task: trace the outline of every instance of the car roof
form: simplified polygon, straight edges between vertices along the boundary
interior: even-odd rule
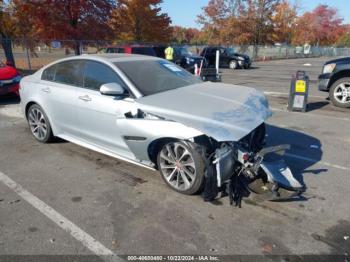
[[[63,59],[59,61],[64,61],[80,59],[101,60],[99,61],[103,60],[105,62],[110,62],[110,63],[126,61],[130,61],[151,60],[158,60],[162,59],[157,57],[151,56],[134,54],[130,54],[120,53],[116,54],[112,53],[107,53],[105,54],[85,54],[78,56],[74,56],[64,59]]]
[[[92,60],[101,62],[106,63],[125,62],[130,61],[152,61],[163,60],[163,59],[158,57],[152,56],[133,54],[129,54],[121,53],[115,54],[108,53],[106,54],[85,54],[77,56],[72,56],[58,60],[44,66],[44,67],[37,71],[38,75],[40,72],[53,65],[59,63],[72,60]]]
[[[126,44],[122,45],[113,45],[105,47],[107,48],[129,48],[127,47],[134,48],[152,48],[151,46],[143,45],[136,44],[132,44],[128,45],[129,44]]]

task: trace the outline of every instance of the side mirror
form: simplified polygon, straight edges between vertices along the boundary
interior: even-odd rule
[[[103,84],[100,88],[100,93],[104,95],[115,96],[122,96],[126,94],[125,90],[120,84],[116,83],[105,83],[107,84]]]

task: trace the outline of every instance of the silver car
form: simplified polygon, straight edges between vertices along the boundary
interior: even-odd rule
[[[165,60],[153,57],[121,54],[117,55],[84,55],[60,60],[46,66],[30,76],[24,77],[20,83],[21,106],[33,135],[39,142],[47,143],[56,136],[87,148],[145,167],[159,170],[166,183],[173,189],[184,194],[194,194],[203,188],[208,169],[211,165],[215,169],[217,186],[221,186],[241,167],[240,171],[256,168],[256,174],[262,170],[267,177],[264,182],[295,190],[302,187],[293,177],[288,168],[261,161],[261,152],[265,135],[264,121],[271,115],[266,98],[255,89],[227,84],[204,82],[176,65]]]

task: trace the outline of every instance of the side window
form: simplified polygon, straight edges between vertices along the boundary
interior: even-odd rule
[[[117,53],[118,51],[118,49],[116,48],[107,48],[107,53]]]
[[[52,81],[54,80],[56,69],[56,65],[54,65],[49,67],[43,71],[41,79],[43,80]]]
[[[78,86],[78,87],[82,86],[82,77],[81,62],[76,60],[71,61],[63,62],[62,62],[56,65],[56,71],[54,81],[60,83],[66,84],[69,85]]]
[[[123,82],[117,74],[117,73],[107,66],[102,64],[98,62],[91,61],[87,61],[85,62],[84,71],[84,88],[90,89],[98,91],[100,90],[101,85],[108,83],[117,83],[124,87],[125,87],[124,83]]]
[[[119,48],[118,51],[118,53],[125,53],[125,49],[123,48]]]

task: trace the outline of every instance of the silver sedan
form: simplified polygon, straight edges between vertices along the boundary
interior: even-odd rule
[[[38,141],[45,143],[52,141],[56,136],[90,149],[145,167],[159,170],[166,183],[176,191],[186,194],[193,194],[203,188],[207,166],[216,164],[218,186],[225,182],[234,171],[233,169],[226,172],[219,170],[222,165],[232,167],[238,156],[235,149],[235,160],[222,160],[224,156],[235,148],[242,148],[248,152],[258,152],[262,147],[265,134],[264,122],[271,114],[264,96],[255,89],[218,83],[204,82],[174,64],[159,58],[136,55],[85,55],[60,60],[46,66],[35,73],[22,79],[20,85],[21,106],[33,135]]]

